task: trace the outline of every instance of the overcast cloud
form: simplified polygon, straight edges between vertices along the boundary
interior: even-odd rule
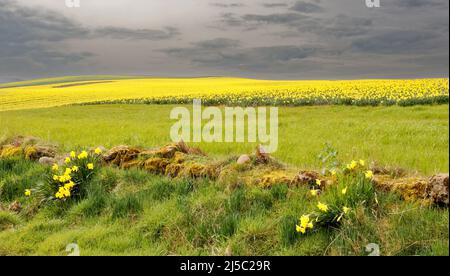
[[[394,78],[435,77],[448,77],[449,65],[449,0],[381,0],[382,8],[367,8],[364,0],[306,0],[302,1],[272,0],[217,1],[211,0],[81,0],[81,8],[67,8],[64,0],[0,0],[0,82],[42,77],[67,75],[98,74],[170,76],[208,76],[213,75],[279,79],[345,79],[390,77]]]

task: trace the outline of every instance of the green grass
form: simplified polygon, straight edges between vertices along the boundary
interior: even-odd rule
[[[448,172],[449,164],[449,105],[438,106],[384,107],[322,106],[318,107],[284,107],[279,109],[279,147],[274,156],[283,161],[301,168],[320,168],[316,156],[323,148],[325,143],[330,143],[338,150],[342,160],[363,159],[379,162],[381,164],[401,167],[427,175],[440,172]],[[175,106],[167,105],[99,105],[97,106],[74,106],[43,109],[0,112],[0,137],[19,134],[37,136],[49,141],[56,142],[66,151],[76,148],[102,145],[106,147],[124,144],[148,147],[159,146],[170,142],[170,127],[174,122],[169,119],[170,110]],[[252,152],[257,144],[241,143],[202,143],[196,144],[209,154],[220,156]]]
[[[29,179],[39,179],[39,181],[43,181],[41,177],[45,171],[45,169],[37,164],[31,164],[24,160],[10,160],[0,159],[0,170],[3,172],[0,176],[0,201],[11,201],[16,198],[22,195],[25,189],[29,187],[31,184]]]
[[[102,168],[90,184],[86,198],[61,208],[56,205],[41,206],[38,211],[35,198],[25,198],[22,191],[16,195],[24,210],[18,215],[8,211],[0,211],[0,255],[67,255],[66,246],[72,243],[79,245],[81,255],[223,255],[230,252],[234,255],[367,255],[365,248],[368,243],[379,243],[382,255],[449,255],[449,214],[447,209],[432,208],[404,202],[393,194],[378,193],[379,207],[383,212],[374,212],[370,209],[358,209],[354,216],[349,217],[339,229],[323,228],[303,236],[295,233],[295,225],[300,215],[315,209],[316,200],[307,197],[308,189],[304,187],[275,186],[271,189],[252,187],[241,187],[231,190],[220,184],[206,180],[195,180],[171,179],[150,175],[137,170],[127,171],[107,167]],[[26,179],[30,184],[27,188],[34,188],[41,176],[33,174],[24,177],[22,169],[27,166],[30,171],[36,170],[36,164],[16,160],[11,162],[9,168],[0,166],[0,175],[7,173],[19,179]],[[333,194],[326,191],[321,201],[332,200]],[[7,206],[10,201],[1,200],[0,208]]]
[[[0,211],[0,231],[2,231],[20,224],[20,218],[16,215],[10,212],[2,211]]]

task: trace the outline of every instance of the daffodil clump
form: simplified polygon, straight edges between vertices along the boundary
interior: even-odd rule
[[[362,160],[357,161],[353,160],[348,164],[347,164],[343,170],[343,173],[348,175],[352,175],[355,177],[363,178],[368,181],[370,182],[374,179],[374,174],[372,170],[371,170],[367,167],[367,163],[366,161],[361,159]]]
[[[374,187],[372,182],[374,175],[373,171],[369,170],[365,160],[352,161],[338,168],[327,170],[326,181],[323,179],[317,179],[312,187],[309,191],[309,196],[316,202],[312,211],[300,217],[295,229],[297,233],[305,234],[316,229],[320,226],[324,227],[331,226],[338,226],[344,218],[349,217],[353,210],[361,206],[368,206],[376,201],[376,197]],[[330,182],[331,184],[324,187],[324,182]]]
[[[346,164],[342,166],[342,165],[335,168],[329,169],[331,170],[326,170],[327,172],[326,174],[332,179],[330,180],[336,181],[339,175],[339,174],[350,175],[364,175],[365,179],[372,180],[374,176],[374,173],[368,168],[367,163],[365,160],[361,159],[359,160],[353,160]],[[317,184],[321,180],[316,180]]]
[[[53,173],[54,173],[52,178],[56,188],[57,187],[57,191],[54,196],[57,199],[61,199],[70,198],[72,194],[72,190],[75,186],[75,184],[72,180],[72,174],[73,172],[71,168],[66,168],[64,169],[64,173],[60,175],[55,173],[58,173],[60,170],[59,166],[55,163],[52,168]]]
[[[314,229],[315,225],[320,226],[329,226],[339,224],[346,214],[347,216],[351,210],[351,208],[346,206],[342,206],[329,205],[325,203],[319,201],[316,205],[316,209],[312,213],[301,216],[297,225],[296,226],[296,232],[304,234]]]
[[[348,172],[354,172],[361,169],[366,168],[366,161],[361,159],[362,160],[358,160],[360,161],[353,160],[345,166],[344,170]]]
[[[64,159],[63,165],[54,163],[51,169],[51,177],[48,182],[48,187],[42,190],[47,191],[47,198],[56,200],[65,201],[71,198],[78,198],[83,196],[86,184],[94,175],[99,162],[102,151],[99,147],[92,152],[83,151],[79,152],[73,151]],[[24,195],[31,196],[31,191],[26,191]]]
[[[310,215],[304,215],[300,217],[298,226],[297,224],[296,227],[296,231],[300,233],[305,234],[308,229],[313,229],[314,227],[314,225],[310,218]]]

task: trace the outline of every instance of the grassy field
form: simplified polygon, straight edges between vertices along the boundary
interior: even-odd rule
[[[317,154],[324,148],[325,143],[330,143],[338,150],[343,158],[347,160],[362,158],[388,165],[398,166],[424,174],[431,174],[439,172],[448,172],[449,162],[448,152],[449,148],[449,105],[438,106],[392,107],[353,107],[335,106],[286,108],[279,108],[279,149],[274,155],[284,162],[304,168],[314,168],[318,166]],[[0,134],[7,136],[19,134],[37,136],[49,141],[57,142],[66,151],[76,148],[101,145],[108,147],[123,144],[148,147],[160,146],[170,142],[169,130],[174,121],[169,119],[170,110],[175,106],[165,105],[100,105],[98,106],[77,106],[15,111],[0,112]],[[257,144],[239,143],[201,143],[197,145],[212,155],[224,155],[248,153],[252,152]]]
[[[361,194],[364,204],[353,207],[351,215],[341,222],[340,227],[318,228],[306,235],[295,233],[295,225],[300,215],[315,209],[317,201],[308,196],[308,186],[290,187],[281,184],[268,189],[248,186],[231,188],[208,180],[175,180],[154,176],[140,170],[120,170],[106,167],[101,169],[88,187],[88,195],[85,199],[68,204],[56,203],[42,206],[37,210],[39,200],[32,195],[29,199],[23,195],[23,189],[36,187],[32,183],[43,181],[48,168],[22,160],[0,160],[0,174],[4,177],[2,181],[3,191],[0,195],[2,206],[14,197],[21,202],[23,208],[19,215],[8,211],[0,211],[0,255],[67,255],[66,246],[75,242],[79,247],[81,255],[367,255],[366,246],[371,243],[379,244],[381,255],[449,255],[448,241],[449,221],[448,209],[433,208],[405,202],[394,194],[379,192],[377,203],[367,204],[370,194]],[[319,199],[325,202],[335,199],[332,192],[325,192]]]

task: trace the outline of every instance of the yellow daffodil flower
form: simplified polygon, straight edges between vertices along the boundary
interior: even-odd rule
[[[304,227],[309,223],[310,219],[309,215],[302,215],[300,219],[300,224],[303,228]]]
[[[323,212],[327,212],[328,211],[328,207],[327,205],[320,202],[317,204],[318,209]]]
[[[83,160],[81,159],[86,159],[88,157],[88,153],[86,151],[82,151],[78,156],[78,159]]]
[[[354,159],[352,162],[351,160],[351,163],[347,165],[347,168],[350,170],[354,170],[358,165],[358,161],[357,163]]]
[[[347,207],[343,207],[343,211],[346,215],[350,210],[351,209]]]
[[[374,175],[373,172],[374,171],[368,170],[370,171],[366,171],[365,176],[366,179],[372,179]]]
[[[71,168],[66,168],[64,175],[65,174],[66,175],[70,175],[72,172]]]
[[[70,181],[70,182],[64,185],[64,187],[66,190],[70,190],[75,186],[74,182]]]
[[[26,197],[27,195],[27,197],[31,196],[31,192],[32,193],[30,189],[26,189],[24,193]]]
[[[103,152],[102,151],[100,148],[96,148],[94,152],[95,152],[95,154],[99,155]]]
[[[69,184],[64,185],[66,186],[63,186],[59,187],[58,191],[55,195],[56,198],[59,199],[67,198],[71,196],[70,188],[68,188],[66,185],[71,185]]]
[[[299,233],[305,234],[306,232],[306,228],[302,227],[298,225],[296,225],[296,231]]]
[[[94,168],[94,164],[92,163],[91,163],[87,164],[88,171],[89,170],[93,170]]]
[[[64,183],[69,181],[73,178],[69,175],[66,174],[58,177],[59,182]]]

